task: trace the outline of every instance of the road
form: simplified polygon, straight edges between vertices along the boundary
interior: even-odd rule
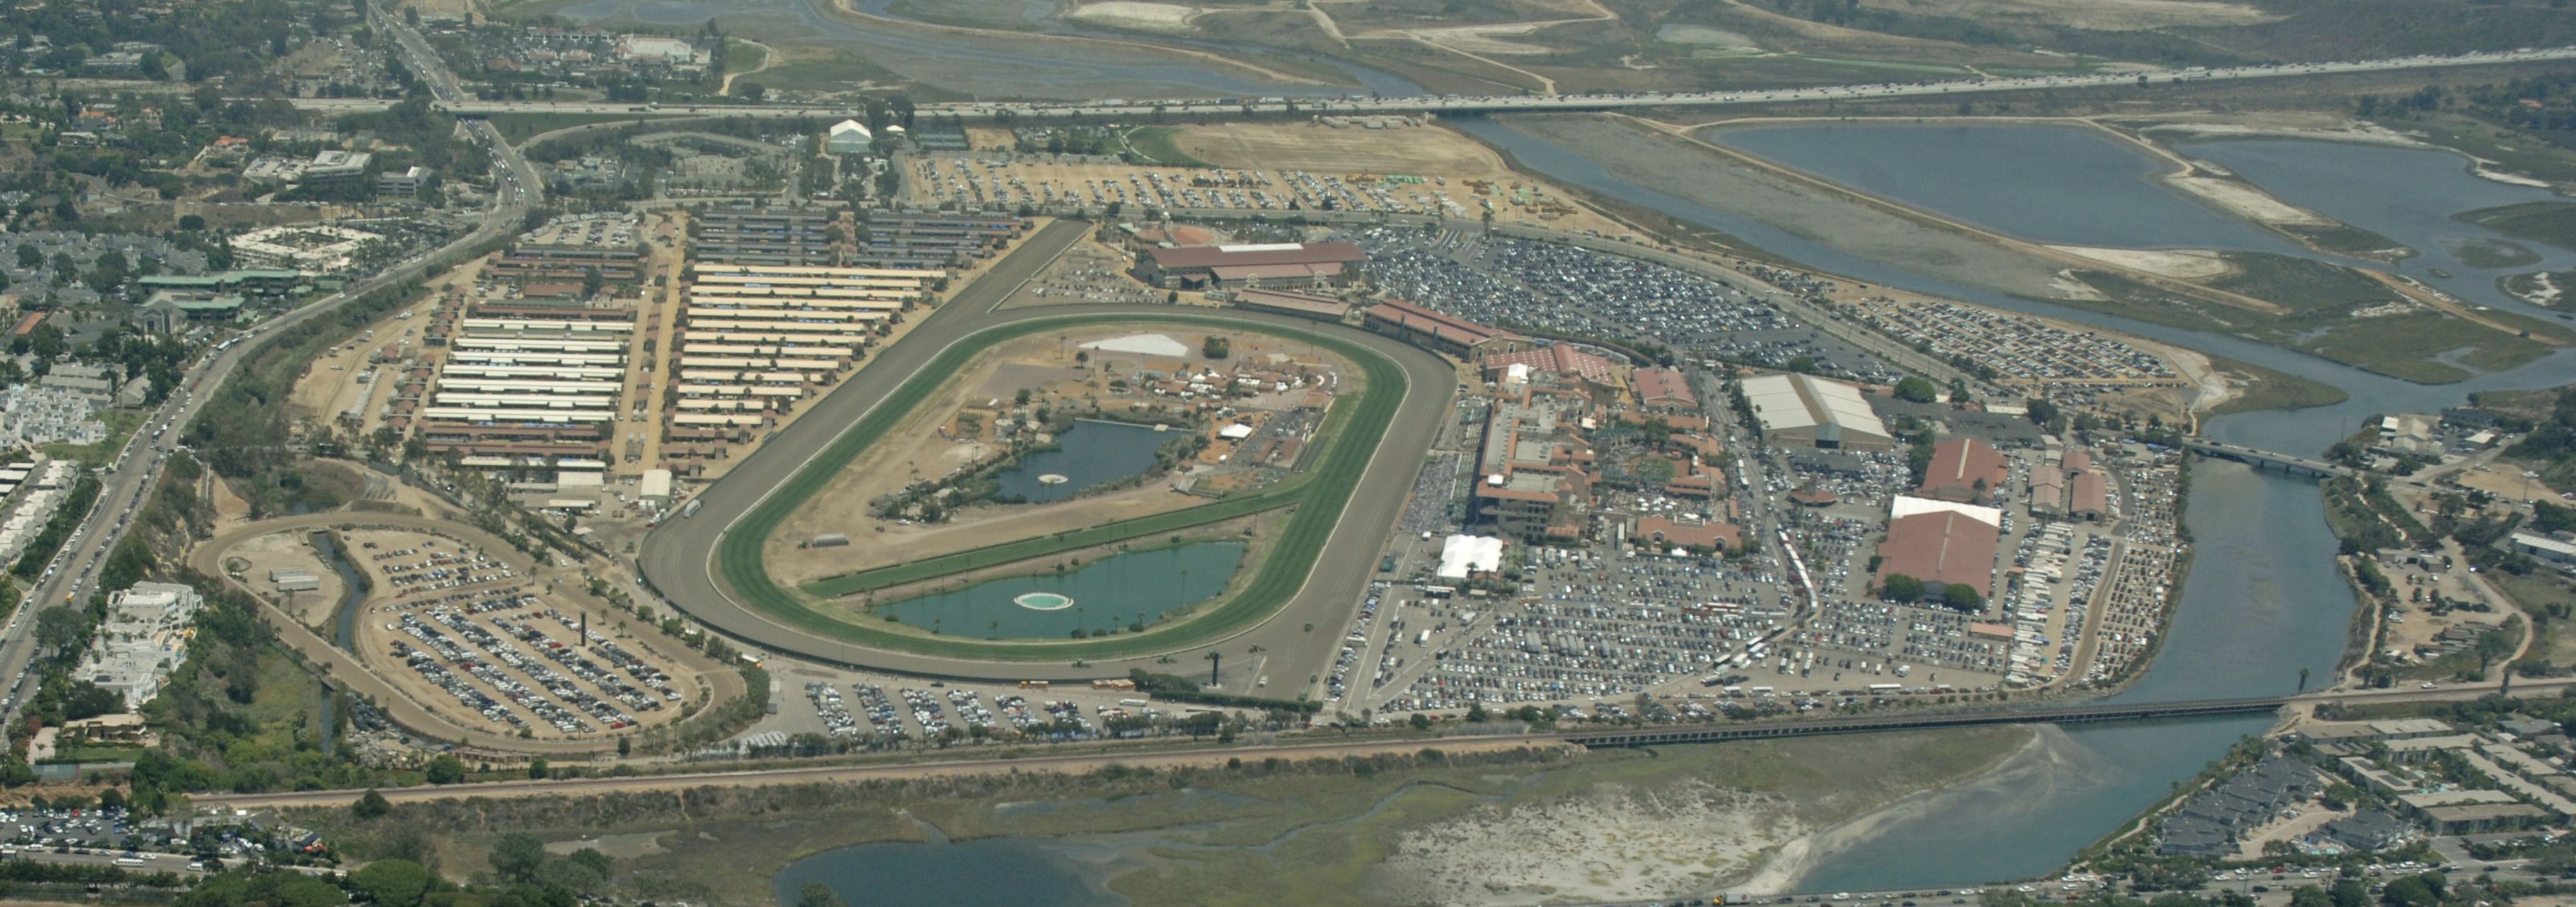
[[[103,475],[100,497],[29,594],[28,602],[0,632],[0,675],[9,678],[0,711],[12,716],[41,680],[41,672],[28,670],[36,649],[32,630],[37,612],[92,594],[97,565],[128,527],[134,507],[148,490],[164,459],[181,443],[178,435],[159,436],[164,428],[185,426],[245,357],[261,347],[259,339],[324,314],[366,294],[447,268],[462,251],[517,230],[529,207],[528,187],[538,185],[535,170],[484,121],[468,120],[468,136],[493,157],[500,187],[476,229],[436,250],[417,255],[334,293],[258,324],[240,338],[201,360],[181,376],[180,391],[151,413]],[[422,74],[440,101],[461,98],[454,75],[414,30],[368,3],[367,12],[376,28],[396,36],[413,72]],[[0,742],[6,742],[7,727],[0,727]],[[195,397],[196,390],[209,391],[207,398]]]
[[[2576,59],[2576,47],[2261,66],[1870,84],[1748,91],[1590,94],[1237,99],[1234,103],[1204,98],[1133,101],[1044,103],[958,102],[919,105],[916,115],[978,120],[1081,115],[1095,117],[1260,114],[1474,114],[1557,112],[1652,108],[1700,108],[1819,101],[1842,101],[1934,95],[2069,89],[2278,78],[2536,62]],[[734,116],[839,118],[852,114],[847,105],[798,104],[683,107],[583,101],[466,101],[441,95],[441,108],[454,113],[665,114],[712,112]],[[298,108],[328,112],[378,110],[392,103],[381,99],[290,98]]]
[[[1219,315],[1251,326],[1272,325],[1333,334],[1384,355],[1405,369],[1411,387],[1306,584],[1279,614],[1225,643],[1226,690],[1249,694],[1266,669],[1286,689],[1303,688],[1307,674],[1329,662],[1358,603],[1454,392],[1456,369],[1433,354],[1389,338],[1303,319],[1193,307],[1072,305],[994,311],[998,304],[1092,228],[1087,222],[1061,221],[1045,228],[872,359],[852,377],[696,498],[699,511],[692,517],[668,519],[638,548],[637,567],[664,601],[701,622],[758,648],[831,663],[920,675],[984,680],[1075,679],[1123,676],[1130,667],[1152,664],[1152,656],[1075,668],[1067,664],[982,662],[882,651],[822,638],[774,622],[742,605],[716,580],[713,551],[732,524],[938,354],[979,331],[1035,319],[1088,315]],[[1195,667],[1203,661],[1193,653],[1175,660]]]

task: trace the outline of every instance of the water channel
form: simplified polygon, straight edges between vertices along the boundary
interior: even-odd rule
[[[1002,578],[876,607],[871,612],[917,628],[976,638],[1065,638],[1077,629],[1095,634],[1137,623],[1149,624],[1173,609],[1203,602],[1223,592],[1248,548],[1243,542],[1224,541],[1191,543],[1112,555],[1062,573]]]
[[[1155,427],[1084,419],[1056,437],[1056,448],[1024,456],[1019,463],[995,476],[999,498],[1030,503],[1045,503],[1065,500],[1085,490],[1140,475],[1155,465],[1160,444],[1183,436],[1175,432],[1157,431]]]

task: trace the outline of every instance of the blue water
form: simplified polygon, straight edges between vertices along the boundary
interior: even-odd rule
[[[1061,501],[1087,489],[1141,475],[1156,464],[1156,451],[1162,443],[1181,437],[1176,432],[1156,432],[1152,427],[1101,421],[1083,421],[1057,436],[1058,449],[1028,455],[1012,468],[996,475],[1000,495],[1032,503]],[[1040,477],[1052,474],[1065,476],[1068,481],[1057,484],[1041,483]]]
[[[2086,128],[2042,125],[1940,125],[1833,123],[1703,129],[1702,138],[1854,188],[2034,242],[2132,248],[2224,248],[2298,255],[2301,248],[2285,237],[2212,210],[2169,189],[2158,177],[2177,166],[2131,144]]]
[[[1102,633],[1137,622],[1149,624],[1171,610],[1209,600],[1223,592],[1248,547],[1241,542],[1200,542],[1145,551],[1114,554],[1063,573],[1002,578],[872,608],[871,615],[892,617],[908,626],[971,638],[1066,639],[1077,627],[1089,633]],[[1073,606],[1056,610],[1037,610],[1019,605],[1014,598],[1034,591],[1071,597]]]

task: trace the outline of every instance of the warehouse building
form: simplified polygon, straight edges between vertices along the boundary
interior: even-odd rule
[[[1740,385],[1760,423],[1764,437],[1774,443],[1807,445],[1819,448],[1892,449],[1895,440],[1855,385],[1798,374],[1778,374],[1747,379]]]
[[[826,152],[837,155],[866,154],[872,150],[873,136],[867,126],[854,119],[846,119],[831,126],[827,131],[825,143]]]
[[[1136,276],[1150,285],[1180,289],[1303,288],[1320,289],[1347,285],[1368,257],[1356,244],[1346,241],[1308,243],[1157,247],[1148,249],[1137,259]]]
[[[1880,566],[1873,585],[1884,586],[1888,577],[1901,574],[1925,581],[1928,598],[1934,598],[1949,585],[1965,585],[1976,590],[1981,598],[1990,596],[2000,541],[2001,511],[1995,508],[1900,495],[1894,499],[1886,540],[1879,547]]]
[[[1953,438],[1936,444],[1922,482],[1914,493],[1921,497],[1964,503],[1990,499],[2004,490],[2008,474],[2004,456],[1986,443],[1972,438]]]
[[[1234,293],[1228,301],[1233,307],[1250,311],[1278,314],[1338,323],[1346,320],[1352,309],[1352,305],[1334,297],[1263,289],[1246,289]]]

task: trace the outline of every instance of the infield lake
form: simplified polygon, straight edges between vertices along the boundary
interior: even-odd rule
[[[1242,542],[1214,541],[1119,553],[1059,574],[1007,577],[876,607],[871,613],[917,628],[969,638],[1065,638],[1078,628],[1094,634],[1140,622],[1149,624],[1175,608],[1201,603],[1223,592],[1248,549]]]
[[[1163,443],[1185,437],[1183,432],[1157,431],[1154,427],[1114,422],[1083,420],[1055,437],[1056,448],[1024,456],[1017,465],[996,475],[999,499],[1043,503],[1065,500],[1087,489],[1141,475],[1156,464],[1156,452]]]

